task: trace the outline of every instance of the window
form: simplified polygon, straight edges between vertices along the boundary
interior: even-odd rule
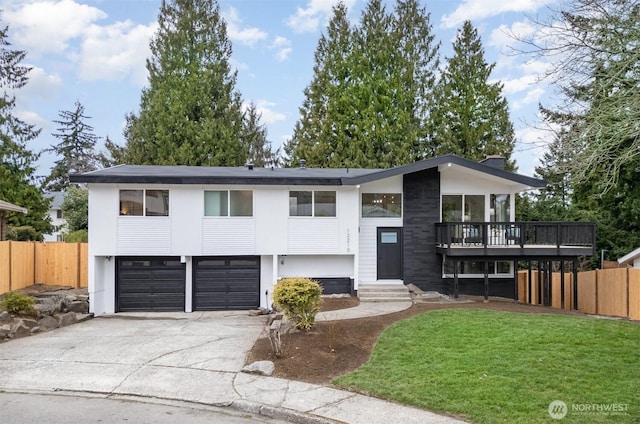
[[[475,278],[484,277],[484,262],[480,261],[461,261],[458,268],[459,277]],[[496,277],[501,276],[512,276],[512,263],[508,261],[499,261],[495,262],[488,262],[488,275]],[[454,277],[454,261],[447,261],[443,267],[443,272],[446,277]]]
[[[60,219],[63,218],[63,211],[59,209],[57,210],[56,211],[56,218]]]
[[[336,191],[289,191],[289,216],[304,216],[327,217],[336,217]]]
[[[510,194],[490,194],[490,222],[506,222],[510,221]]]
[[[246,216],[253,216],[253,192],[250,190],[224,190],[220,191],[204,191],[205,216],[216,217],[237,216],[235,217]]]
[[[120,190],[120,216],[169,216],[169,190]]]
[[[485,222],[485,195],[442,195],[442,222]]]
[[[401,193],[362,193],[362,217],[402,217],[402,197]]]

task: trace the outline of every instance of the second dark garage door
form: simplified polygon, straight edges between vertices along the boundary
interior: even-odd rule
[[[193,259],[193,311],[224,310],[240,310],[253,309],[259,307],[260,275],[260,258],[252,256],[243,256],[239,257],[201,257]]]

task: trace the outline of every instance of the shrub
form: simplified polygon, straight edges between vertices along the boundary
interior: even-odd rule
[[[32,226],[18,226],[16,227],[9,227],[7,232],[6,239],[16,241],[42,241],[42,235],[37,232]]]
[[[315,324],[315,317],[320,308],[322,288],[318,283],[308,278],[284,278],[277,283],[273,291],[273,298],[275,306],[284,312],[287,317],[293,321],[294,328],[308,330],[312,328]]]
[[[0,300],[0,305],[9,312],[15,314],[22,314],[32,316],[36,315],[37,313],[33,306],[35,302],[34,298],[19,291],[12,291],[4,294],[1,302]]]
[[[65,242],[74,243],[79,239],[83,242],[88,242],[88,231],[83,229],[81,230],[74,231],[70,233],[65,233],[63,236]]]

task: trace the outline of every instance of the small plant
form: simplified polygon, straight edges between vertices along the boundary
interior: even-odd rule
[[[0,300],[0,305],[9,312],[18,315],[20,314],[32,316],[36,315],[37,313],[33,306],[35,303],[35,299],[19,291],[12,291],[4,294],[1,302]]]
[[[273,291],[273,298],[275,306],[284,312],[287,317],[293,321],[293,327],[297,329],[310,330],[315,324],[315,317],[320,308],[322,288],[318,283],[308,278],[284,278],[277,283]]]

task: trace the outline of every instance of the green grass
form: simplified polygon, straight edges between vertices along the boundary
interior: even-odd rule
[[[428,312],[394,324],[382,333],[369,361],[353,373],[337,378],[334,384],[437,412],[459,415],[477,423],[546,423],[550,422],[573,423],[640,423],[640,325],[628,322],[584,317],[538,314],[523,314],[470,309],[451,309]],[[623,404],[627,410],[613,414],[577,412],[572,410],[574,406],[585,409],[584,404]],[[560,421],[552,420],[547,408],[553,400],[562,400],[568,405],[568,415]]]

